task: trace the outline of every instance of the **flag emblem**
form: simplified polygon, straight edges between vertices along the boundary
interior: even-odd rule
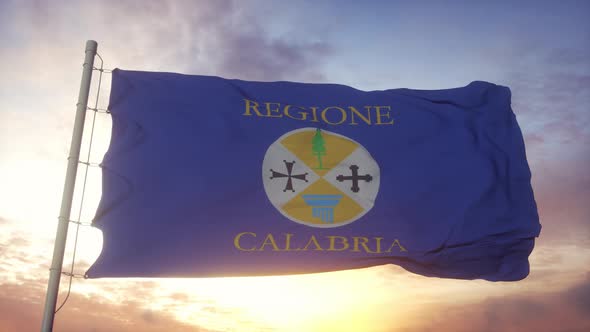
[[[264,188],[268,198],[275,208],[289,220],[312,227],[326,228],[343,226],[359,219],[373,207],[380,186],[380,170],[378,164],[361,144],[347,137],[331,132],[314,128],[302,128],[285,134],[272,143],[266,152],[262,167],[262,176]]]

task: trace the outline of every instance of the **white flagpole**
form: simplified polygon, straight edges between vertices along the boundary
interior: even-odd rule
[[[97,52],[97,42],[89,39],[86,43],[85,56],[76,112],[65,181],[59,218],[49,279],[48,284],[41,331],[44,332],[51,332],[53,328],[54,317],[62,269],[71,209],[75,186],[75,182],[79,160],[80,151],[86,114],[95,56]]]

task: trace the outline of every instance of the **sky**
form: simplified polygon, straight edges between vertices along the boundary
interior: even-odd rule
[[[531,274],[519,282],[466,281],[421,277],[392,265],[356,270],[298,276],[202,279],[73,279],[69,300],[55,318],[56,331],[405,331],[590,331],[590,99],[590,2],[586,1],[236,1],[65,1],[1,0],[0,5],[0,153],[0,332],[39,330],[57,223],[86,40],[96,39],[105,68],[176,72],[252,80],[342,83],[363,90],[400,88],[437,89],[464,86],[477,79],[511,87],[512,105],[524,135],[535,195],[543,228],[530,259]],[[90,167],[82,210],[79,205],[85,168],[80,168],[72,218],[87,223],[91,220],[100,195],[100,169]],[[101,239],[99,232],[85,225],[80,228],[74,271],[82,274],[100,253]],[[111,123],[108,115],[98,114],[90,161],[99,164],[108,144]],[[91,94],[104,109],[110,88],[110,76],[104,73],[101,88]],[[76,227],[70,226],[64,269],[71,267]],[[59,304],[68,290],[68,278],[62,278]],[[82,156],[87,156],[90,137],[86,131]]]

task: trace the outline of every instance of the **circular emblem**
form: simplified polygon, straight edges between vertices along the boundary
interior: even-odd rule
[[[292,221],[312,227],[328,228],[342,226],[356,221],[372,208],[379,190],[380,178],[379,166],[366,149],[356,141],[335,133],[314,128],[303,128],[286,133],[269,146],[263,161],[262,174],[264,188],[268,198],[275,208]]]

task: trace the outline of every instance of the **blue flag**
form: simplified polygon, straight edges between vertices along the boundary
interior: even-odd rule
[[[109,108],[113,122],[111,143],[103,161],[103,193],[93,225],[103,232],[103,247],[100,256],[87,272],[88,277],[202,277],[279,275],[323,272],[395,264],[417,274],[435,277],[505,281],[522,279],[530,273],[528,259],[541,228],[533,195],[522,135],[510,105],[510,89],[481,81],[459,88],[431,91],[403,89],[364,92],[344,85],[283,82],[252,82],[215,77],[114,70]]]

